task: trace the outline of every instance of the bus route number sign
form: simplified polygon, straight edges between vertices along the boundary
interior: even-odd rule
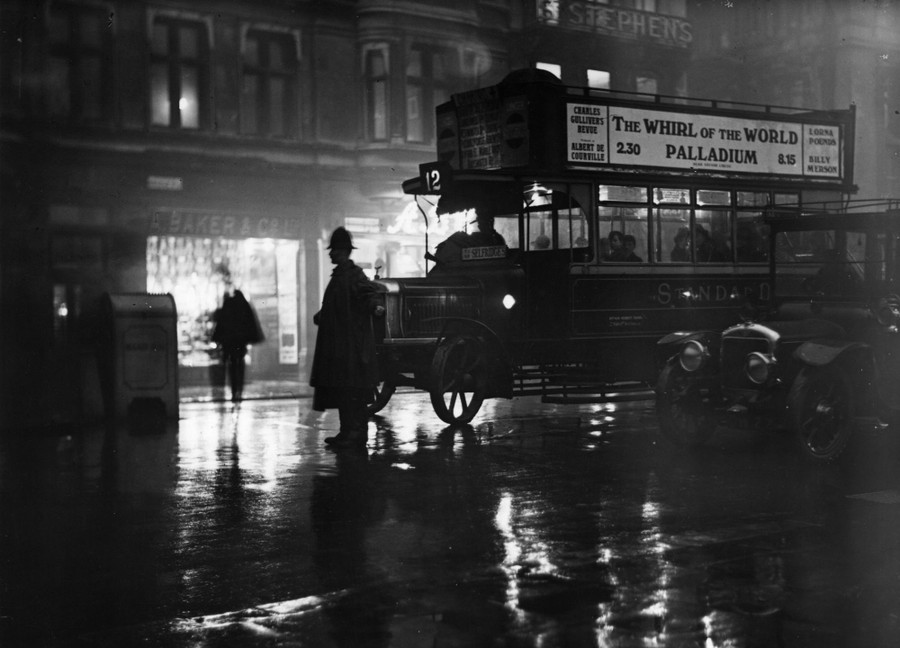
[[[419,168],[420,174],[420,180],[424,189],[424,194],[440,194],[448,189],[450,184],[452,172],[448,163],[442,161],[420,164]]]

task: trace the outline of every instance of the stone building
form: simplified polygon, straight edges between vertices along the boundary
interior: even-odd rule
[[[889,0],[874,2],[835,0],[778,0],[763,2],[720,2],[716,0],[703,0],[692,4],[692,22],[694,26],[693,61],[689,75],[691,92],[719,99],[828,110],[856,106],[855,178],[860,198],[900,197],[900,3]]]

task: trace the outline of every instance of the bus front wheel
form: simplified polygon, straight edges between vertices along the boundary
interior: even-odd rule
[[[477,413],[485,398],[487,377],[485,357],[480,341],[476,337],[460,335],[449,339],[440,345],[434,355],[431,368],[432,378],[431,401],[435,412],[441,420],[449,424],[462,424],[469,423]]]

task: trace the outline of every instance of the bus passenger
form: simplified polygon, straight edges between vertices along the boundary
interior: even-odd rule
[[[603,261],[608,261],[610,253],[610,248],[608,239],[604,237],[600,239],[599,243],[600,255],[600,259]]]
[[[726,262],[731,260],[730,250],[723,241],[714,241],[707,230],[702,225],[697,224],[695,228],[696,262]]]
[[[630,262],[641,262],[644,260],[635,253],[636,244],[636,240],[634,236],[626,233],[623,238],[623,261]]]
[[[623,235],[620,231],[614,230],[610,232],[608,239],[609,247],[609,252],[605,258],[609,261],[623,261],[626,255],[625,254]]]
[[[494,219],[493,215],[477,213],[475,222],[480,230],[470,235],[471,246],[506,246],[506,242],[503,236],[494,229]]]
[[[674,244],[670,256],[671,262],[690,262],[690,229],[687,227],[682,227],[677,232],[674,239]]]

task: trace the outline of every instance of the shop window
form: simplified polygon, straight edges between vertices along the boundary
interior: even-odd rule
[[[241,133],[277,137],[294,137],[297,133],[297,100],[296,93],[297,50],[295,38],[288,34],[251,30],[247,35],[244,46],[241,98]]]
[[[112,63],[111,13],[101,7],[70,4],[58,4],[53,6],[50,16],[50,56],[48,82],[48,111],[51,116],[86,122],[110,119],[112,103],[110,82]]]
[[[206,111],[207,85],[208,48],[206,28],[202,23],[166,17],[157,17],[152,25],[150,82],[151,104],[151,123],[156,126],[186,129],[200,129],[204,124]]]
[[[266,342],[251,351],[250,357],[260,378],[274,375],[280,365],[296,365],[303,350],[298,306],[306,297],[305,288],[298,281],[298,257],[300,245],[297,241],[282,239],[232,239],[216,237],[149,236],[146,245],[147,291],[153,293],[169,293],[173,295],[178,310],[179,365],[183,367],[206,368],[219,362],[218,351],[211,338],[214,327],[214,314],[222,302],[224,293],[229,286],[240,289],[254,306],[267,336]]]
[[[452,58],[450,50],[434,49],[416,46],[410,49],[407,55],[406,68],[406,118],[407,140],[411,142],[426,142],[432,139],[434,130],[433,117],[435,107],[449,99],[448,78],[452,69]]]
[[[610,89],[610,72],[602,70],[588,69],[587,72],[587,84],[589,88],[602,89]]]
[[[561,69],[561,65],[557,64],[550,63],[544,62],[539,62],[535,64],[535,68],[541,70],[547,71],[554,75],[558,78],[561,79],[562,74]]]
[[[388,98],[388,53],[386,49],[374,49],[367,52],[365,60],[367,115],[367,127],[369,138],[373,140],[386,140],[388,136],[388,115],[389,111]]]

